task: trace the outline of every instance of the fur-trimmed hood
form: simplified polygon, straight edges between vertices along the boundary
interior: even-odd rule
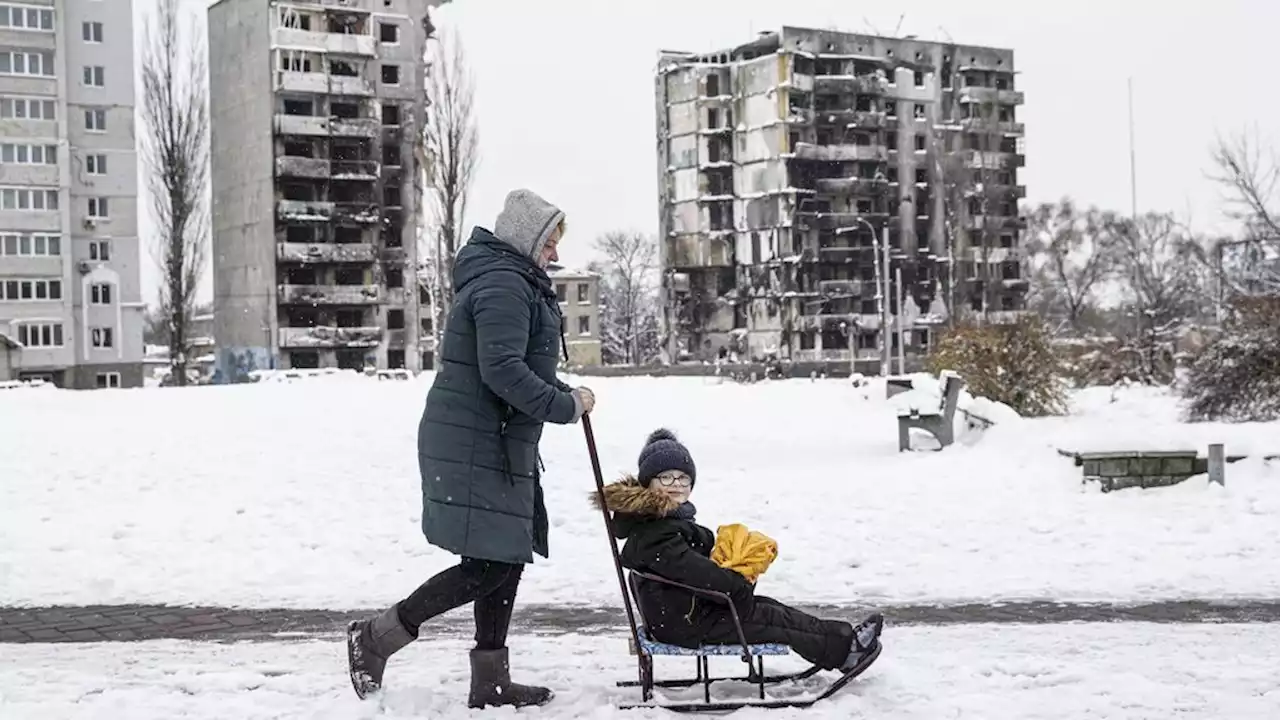
[[[632,475],[627,475],[605,486],[604,491],[605,507],[614,514],[615,534],[620,538],[626,538],[635,524],[669,517],[678,510],[682,504],[665,493],[645,487]],[[601,509],[600,494],[592,491],[590,498],[595,509]]]

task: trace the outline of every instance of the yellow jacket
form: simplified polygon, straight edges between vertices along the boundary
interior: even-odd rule
[[[755,583],[759,576],[765,573],[778,554],[778,547],[776,541],[760,532],[750,531],[743,524],[731,524],[718,527],[716,542],[710,557],[717,565],[740,573],[750,582]]]

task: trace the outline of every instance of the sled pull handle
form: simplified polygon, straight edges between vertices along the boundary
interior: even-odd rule
[[[591,419],[589,413],[584,413],[581,418],[599,500],[607,537],[617,577],[618,582],[633,640],[637,649],[641,647],[638,628],[618,549],[615,540],[613,519],[605,504],[604,481]]]

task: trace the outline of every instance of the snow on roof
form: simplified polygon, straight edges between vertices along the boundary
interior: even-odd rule
[[[594,278],[599,277],[599,273],[584,269],[566,267],[552,262],[547,269],[548,275],[553,278]]]

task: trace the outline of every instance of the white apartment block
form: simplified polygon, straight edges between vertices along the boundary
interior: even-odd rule
[[[45,379],[67,389],[142,386],[143,326],[137,210],[137,158],[135,144],[132,0],[0,0],[0,332],[9,351],[0,357],[0,379]]]

